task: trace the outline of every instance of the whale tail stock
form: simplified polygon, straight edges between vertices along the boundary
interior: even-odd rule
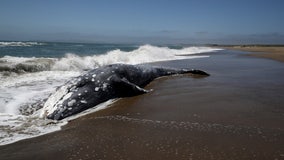
[[[154,68],[161,74],[157,74],[160,76],[166,76],[176,74],[190,74],[195,77],[202,77],[209,76],[211,75],[206,72],[201,70],[193,69],[184,69],[168,68],[164,68],[156,67],[158,68]]]
[[[201,70],[192,69],[190,70],[183,70],[184,72],[182,73],[189,73],[194,75],[205,76],[209,76],[211,75]]]

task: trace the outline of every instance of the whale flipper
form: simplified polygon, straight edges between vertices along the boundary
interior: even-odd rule
[[[121,78],[123,79],[118,79],[115,81],[115,85],[114,85],[117,90],[120,91],[118,96],[122,97],[126,97],[148,93],[149,91],[144,89],[133,83],[129,82],[126,78]]]

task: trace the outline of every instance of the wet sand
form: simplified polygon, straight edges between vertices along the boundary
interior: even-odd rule
[[[208,54],[210,58],[165,62],[155,64],[181,68],[194,68],[206,70],[211,76],[204,78],[194,78],[190,75],[163,77],[152,82],[145,88],[154,90],[147,94],[118,100],[110,108],[93,113],[72,121],[60,131],[39,137],[21,141],[16,143],[0,147],[0,154],[1,160],[8,159],[116,159],[169,159],[203,159],[237,159],[284,159],[284,71],[284,63],[270,60],[243,56],[244,52],[236,51],[221,51],[217,53]]]

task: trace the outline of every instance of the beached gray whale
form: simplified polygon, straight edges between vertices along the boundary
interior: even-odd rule
[[[149,92],[142,88],[155,79],[162,76],[166,76],[176,74],[184,74],[188,73],[208,76],[207,73],[199,70],[177,69],[171,68],[155,67],[147,65],[136,65],[116,64],[113,65],[109,65],[92,70],[85,74],[81,76],[75,78],[69,81],[65,84],[59,88],[47,100],[44,105],[43,111],[41,115],[42,117],[46,117],[50,119],[59,120],[78,113],[95,106],[110,99],[116,98],[133,96]]]

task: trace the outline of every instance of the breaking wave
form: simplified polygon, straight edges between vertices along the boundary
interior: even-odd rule
[[[60,58],[29,58],[19,57],[5,56],[2,58],[0,58],[0,72],[6,71],[7,72],[14,72],[18,73],[27,72],[52,71],[70,71],[75,70],[77,71],[93,69],[104,65],[116,63],[135,64],[146,63],[158,61],[163,61],[184,59],[197,58],[208,57],[204,56],[192,55],[194,54],[217,51],[219,49],[207,47],[191,47],[180,49],[171,49],[167,47],[159,47],[148,45],[144,45],[135,50],[127,52],[119,50],[120,49],[110,51],[105,54],[89,56],[81,56],[71,53],[67,53],[64,57]]]
[[[6,47],[10,46],[15,47],[28,47],[38,45],[44,45],[44,43],[34,42],[0,42],[0,47]]]

